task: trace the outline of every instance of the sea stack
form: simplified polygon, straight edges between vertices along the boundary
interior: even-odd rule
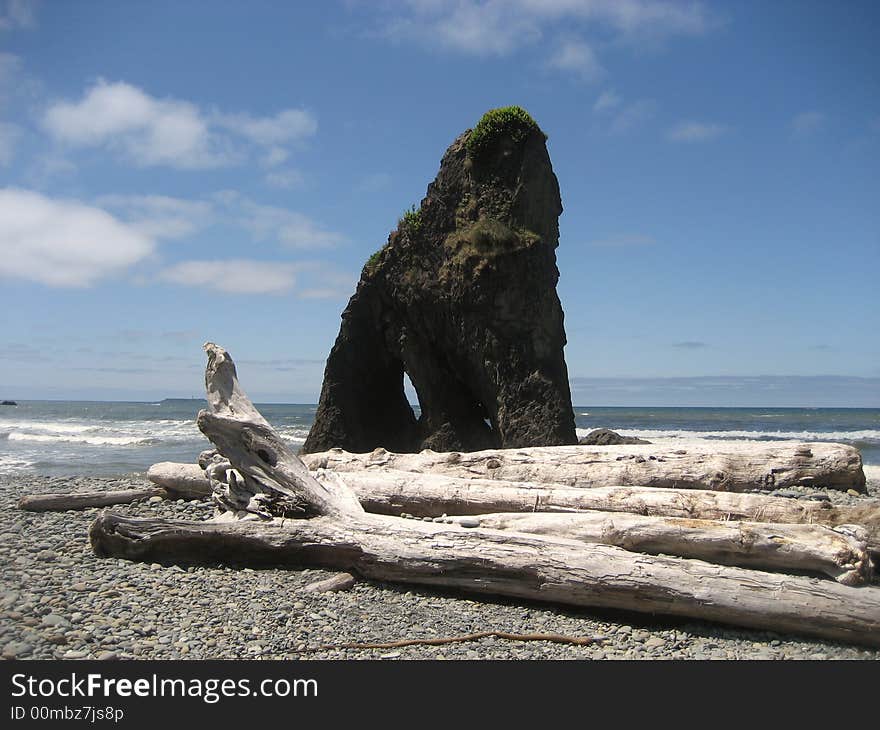
[[[564,351],[566,342],[562,308],[555,289],[559,274],[554,253],[559,241],[558,218],[562,211],[559,187],[546,146],[546,136],[532,118],[518,106],[488,111],[474,128],[463,133],[448,148],[419,208],[404,213],[385,246],[366,263],[356,290],[343,314],[340,331],[327,361],[316,419],[302,450],[307,453],[338,447],[357,453],[383,447],[391,451],[472,451],[481,449],[577,444]],[[408,374],[418,395],[421,413],[417,419],[404,394],[404,372]]]

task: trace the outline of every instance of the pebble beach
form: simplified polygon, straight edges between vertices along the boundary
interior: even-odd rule
[[[17,509],[17,500],[24,494],[121,489],[149,484],[142,473],[114,479],[95,477],[51,477],[0,474],[0,558],[4,566],[0,583],[0,653],[4,659],[237,659],[588,660],[774,660],[880,660],[880,650],[686,620],[481,599],[406,586],[361,582],[346,591],[319,593],[305,590],[309,585],[333,575],[332,571],[233,567],[220,565],[166,566],[95,557],[88,542],[88,527],[101,510],[32,513]],[[602,639],[586,646],[493,638],[436,646],[419,645],[389,649],[315,649],[323,645],[450,637],[490,631],[524,634],[549,633]],[[210,501],[153,500],[110,508],[130,516],[205,520],[214,514]],[[880,485],[871,479],[868,497],[828,491],[832,501],[880,500]]]

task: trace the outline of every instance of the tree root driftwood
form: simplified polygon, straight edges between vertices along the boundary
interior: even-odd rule
[[[539,600],[574,606],[624,609],[709,620],[760,629],[804,634],[880,647],[880,589],[869,586],[856,588],[823,579],[784,575],[714,564],[699,560],[639,554],[618,547],[516,532],[412,520],[366,513],[351,490],[340,480],[317,481],[257,412],[239,386],[232,361],[224,350],[209,343],[206,375],[209,409],[199,414],[198,426],[229,461],[229,467],[209,470],[225,514],[209,522],[126,518],[106,511],[91,525],[90,540],[97,555],[163,562],[189,562],[195,559],[234,562],[266,561],[286,565],[313,565],[349,571],[370,579],[459,589],[477,594]]]
[[[710,448],[704,445],[670,449],[652,445],[587,446],[563,446],[442,453],[426,450],[417,454],[393,453],[380,448],[366,454],[355,454],[338,449],[301,456],[310,469],[326,468],[338,472],[384,469],[437,474],[462,478],[490,478],[494,480],[555,484],[584,488],[625,485],[738,492],[796,486],[805,486],[866,492],[866,479],[859,450],[846,444],[822,443],[757,442],[753,443],[728,443]]]

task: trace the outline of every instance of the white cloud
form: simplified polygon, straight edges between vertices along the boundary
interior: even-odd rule
[[[814,111],[809,111],[798,114],[794,117],[791,123],[792,130],[795,136],[800,137],[807,137],[820,130],[825,123],[826,117],[822,112]]]
[[[392,177],[387,173],[381,172],[367,175],[358,182],[355,187],[355,191],[361,193],[373,193],[382,191],[388,189],[392,182]]]
[[[591,81],[596,80],[605,73],[590,45],[581,40],[568,39],[563,41],[552,55],[548,63],[552,67],[563,71],[574,72],[586,80]]]
[[[715,139],[729,131],[727,126],[715,123],[707,123],[692,121],[683,121],[674,126],[668,132],[666,137],[670,140],[680,142],[700,142]]]
[[[294,249],[314,249],[329,248],[347,242],[346,236],[326,228],[303,213],[284,208],[260,204],[232,189],[214,193],[206,199],[188,199],[157,195],[107,195],[96,198],[95,203],[114,212],[132,228],[156,239],[180,239],[213,226],[227,228],[226,237],[230,234],[228,229],[244,229],[252,241],[272,243]]]
[[[278,145],[316,134],[317,128],[317,120],[307,111],[295,109],[287,109],[272,117],[256,118],[248,114],[218,115],[217,120],[218,125],[247,138],[258,144],[265,146]]]
[[[288,189],[302,187],[305,183],[305,178],[300,171],[292,168],[268,172],[265,176],[265,182],[272,187],[284,189]]]
[[[290,290],[296,284],[296,274],[300,267],[296,264],[290,262],[236,259],[230,260],[183,261],[160,273],[160,280],[189,287],[200,287],[231,294],[280,294]]]
[[[36,4],[35,0],[6,0],[5,3],[0,4],[0,30],[10,30],[18,28],[30,28],[36,25],[35,13]]]
[[[204,288],[229,294],[280,294],[292,292],[299,298],[308,299],[343,298],[350,296],[355,287],[357,277],[338,271],[325,261],[272,261],[245,259],[225,260],[194,260],[181,262],[166,269],[159,274],[159,280],[182,286]]]
[[[21,71],[22,66],[21,59],[17,56],[13,54],[5,52],[0,52],[0,87],[3,87],[15,78]]]
[[[251,232],[255,239],[260,241],[272,238],[284,245],[292,248],[309,249],[333,247],[345,242],[346,238],[341,234],[325,229],[303,213],[282,208],[258,204],[237,194],[228,191],[217,196],[229,207],[231,214],[237,218],[239,224]]]
[[[619,106],[622,100],[620,96],[614,92],[609,90],[606,90],[599,96],[593,106],[593,111],[596,113],[602,113],[607,112]]]
[[[608,128],[609,134],[621,135],[629,132],[653,117],[656,111],[656,104],[653,100],[643,99],[626,103],[620,106],[609,122]]]
[[[700,35],[708,31],[716,23],[700,2],[681,3],[668,0],[408,0],[402,3],[391,4],[392,12],[386,19],[381,34],[389,38],[443,46],[452,50],[477,55],[507,55],[525,46],[538,42],[550,31],[602,32],[613,37],[642,36]]]
[[[8,165],[12,161],[15,151],[16,144],[21,135],[21,129],[17,126],[13,124],[0,122],[0,167]]]
[[[263,157],[262,164],[266,167],[275,167],[285,162],[289,156],[289,152],[284,148],[275,146],[269,149]]]
[[[399,14],[391,18],[383,33],[392,38],[424,42],[473,55],[506,55],[518,47],[534,42],[541,37],[541,32],[533,17],[518,12],[507,4],[493,1],[477,2],[466,0],[459,2],[423,2],[416,0],[403,4],[409,6],[412,14]]]
[[[123,82],[109,83],[102,80],[87,91],[79,102],[57,102],[47,110],[43,120],[45,128],[56,140],[80,147],[107,147],[120,150],[137,164],[144,166],[165,165],[187,169],[215,167],[229,162],[229,156],[221,152],[212,138],[207,123],[196,106],[188,102],[168,99],[161,100],[150,96],[138,88]]]
[[[97,199],[97,204],[115,211],[134,228],[148,236],[159,239],[175,239],[184,238],[211,224],[213,210],[210,202],[189,200],[159,195],[143,195],[137,196],[107,195]]]
[[[30,186],[41,189],[47,187],[50,181],[61,177],[68,176],[76,172],[76,165],[68,159],[62,156],[52,153],[39,156],[30,162],[25,173],[25,178]]]
[[[153,253],[154,244],[150,238],[98,208],[73,201],[55,200],[34,192],[12,188],[0,189],[0,276],[25,279],[56,287],[82,287],[91,285],[101,278],[126,269]]]
[[[269,156],[277,160],[281,157],[280,144],[314,134],[318,124],[308,112],[292,109],[284,110],[272,117],[261,118],[243,114],[205,114],[193,103],[182,100],[157,98],[128,83],[99,80],[77,101],[61,101],[51,105],[44,114],[43,125],[54,139],[74,147],[102,147],[118,152],[140,166],[168,166],[183,169],[202,169],[234,164],[245,158],[249,146],[270,147]]]

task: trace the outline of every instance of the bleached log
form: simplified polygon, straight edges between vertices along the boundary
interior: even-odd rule
[[[131,519],[105,512],[91,525],[90,538],[96,554],[141,560],[177,562],[198,559],[316,565],[355,572],[370,579],[456,588],[486,595],[509,596],[579,606],[613,608],[676,615],[880,646],[880,589],[847,587],[832,581],[780,575],[687,559],[637,554],[615,547],[533,535],[418,521],[365,513],[341,479],[317,482],[256,411],[238,385],[233,364],[223,349],[207,344],[209,359],[206,377],[210,410],[199,413],[198,425],[230,462],[235,476],[227,476],[229,512],[212,522]],[[246,511],[234,509],[244,502]]]
[[[852,446],[830,443],[757,442],[753,443],[734,442],[708,446],[702,445],[674,449],[651,445],[589,446],[563,446],[442,453],[427,450],[417,454],[398,454],[379,449],[367,454],[353,454],[339,449],[302,455],[310,469],[325,468],[337,471],[385,469],[440,474],[462,478],[491,478],[496,480],[559,484],[583,488],[626,485],[741,492],[753,489],[804,486],[865,491],[866,480],[859,451]]]
[[[818,525],[801,525],[641,516],[628,513],[581,512],[577,513],[500,513],[476,516],[451,516],[440,521],[495,530],[518,532],[616,546],[635,552],[672,555],[703,560],[714,563],[774,571],[825,574],[846,585],[861,585],[871,580],[874,566],[867,552],[865,529],[854,525],[831,528]]]
[[[583,607],[608,608],[688,617],[753,628],[833,639],[880,647],[880,587],[848,587],[830,580],[790,576],[711,564],[703,561],[633,553],[617,547],[557,539],[366,514],[355,518],[274,519],[270,521],[195,522],[127,518],[105,512],[89,530],[96,554],[150,562],[179,562],[197,556],[205,560],[318,566],[357,573],[368,579],[456,589],[487,596],[503,596]]]
[[[866,529],[868,550],[874,553],[875,563],[880,555],[880,505],[873,503],[862,505],[834,505],[825,501],[801,500],[756,494],[644,487],[600,487],[588,489],[555,485],[485,479],[463,479],[435,474],[424,474],[384,468],[380,470],[348,471],[340,475],[344,483],[354,491],[365,510],[374,513],[393,515],[406,513],[419,517],[437,517],[444,514],[475,515],[494,513],[597,511],[709,520],[741,520],[765,523],[839,525],[858,524]],[[203,469],[196,464],[164,462],[152,466],[147,476],[158,485],[177,490],[182,484],[207,493],[212,489]],[[334,472],[319,469],[316,474],[319,481],[333,477]]]
[[[144,487],[131,489],[94,492],[64,493],[57,493],[34,495],[28,495],[21,497],[18,503],[19,509],[30,511],[57,511],[76,510],[94,507],[103,507],[140,501],[156,496],[167,497],[165,490],[159,487]]]
[[[197,464],[185,464],[173,462],[159,462],[151,466],[147,472],[148,480],[163,488],[173,495],[189,499],[206,497],[211,495],[211,485],[202,468]]]

